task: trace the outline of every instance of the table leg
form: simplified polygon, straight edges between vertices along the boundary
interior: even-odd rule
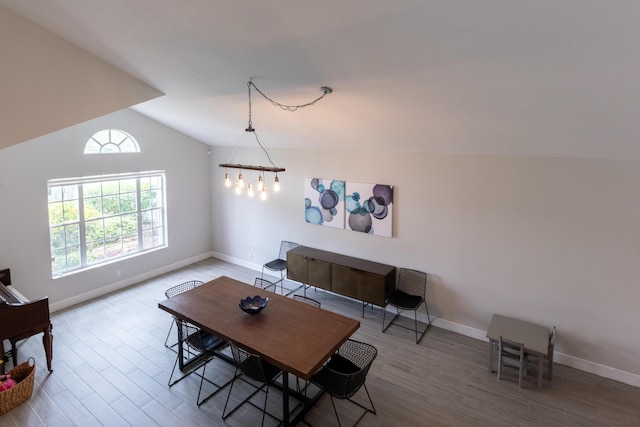
[[[177,326],[178,346],[178,359],[179,367],[180,371],[183,371],[185,367],[184,358],[183,348],[183,344],[182,329],[178,323]]]
[[[494,355],[493,357],[494,344],[494,340],[490,339],[489,338],[489,342],[488,361],[488,365],[489,373],[493,373],[493,361]]]
[[[289,393],[288,376],[288,372],[283,371],[282,379],[283,391],[282,389],[283,397],[283,423],[284,427],[289,426],[289,404],[288,397]]]
[[[543,368],[543,355],[539,354],[541,355],[538,355],[538,388],[541,388],[542,386],[542,380],[543,374],[542,376]]]

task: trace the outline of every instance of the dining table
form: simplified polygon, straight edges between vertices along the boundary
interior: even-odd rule
[[[158,303],[159,308],[212,334],[260,356],[263,360],[284,371],[282,378],[283,426],[296,425],[322,394],[321,389],[313,397],[301,396],[297,393],[296,398],[302,401],[302,409],[291,416],[289,409],[289,395],[296,392],[289,388],[288,373],[307,381],[361,325],[358,320],[324,309],[315,307],[225,276],[222,276]],[[267,306],[257,314],[245,313],[239,306],[240,300],[258,295],[269,299]],[[181,346],[178,347],[180,368],[184,369]]]
[[[489,372],[493,372],[493,366],[494,358],[493,351],[498,341],[502,338],[509,341],[524,344],[524,349],[526,353],[530,353],[536,355],[538,360],[538,388],[542,387],[543,363],[543,359],[548,355],[549,338],[550,328],[539,324],[504,315],[493,314],[486,336],[489,340]]]

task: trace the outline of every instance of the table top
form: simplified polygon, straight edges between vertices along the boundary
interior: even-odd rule
[[[322,309],[223,276],[157,304],[160,308],[193,324],[208,332],[257,354],[270,363],[303,379],[308,379],[360,326],[360,321],[326,310]],[[240,299],[256,295],[269,298],[269,303],[260,313],[253,315],[243,312],[239,307]]]
[[[486,336],[492,340],[499,340],[501,335],[505,339],[511,341],[524,344],[526,350],[535,352],[543,355],[547,354],[550,328],[541,325],[510,317],[494,314],[492,317]]]

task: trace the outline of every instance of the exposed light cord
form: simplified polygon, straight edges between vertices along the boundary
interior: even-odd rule
[[[242,170],[248,170],[259,171],[259,175],[258,191],[260,191],[261,200],[266,200],[266,188],[264,184],[264,172],[273,172],[276,174],[275,179],[274,191],[279,191],[280,187],[280,182],[277,174],[286,170],[276,165],[272,155],[264,144],[260,140],[252,123],[252,107],[251,88],[253,87],[261,95],[273,105],[278,107],[286,111],[294,112],[298,109],[313,105],[333,91],[330,87],[325,86],[321,87],[322,95],[310,102],[299,105],[288,105],[279,103],[270,98],[266,95],[250,80],[247,84],[248,96],[248,122],[247,127],[238,142],[227,156],[224,163],[218,165],[227,169],[225,173],[225,186],[229,188],[232,184],[228,173],[228,168],[240,170],[236,184],[236,193],[241,194],[244,183]],[[271,166],[258,166],[235,163],[229,163],[227,159],[235,157],[247,134],[252,132],[259,146],[267,158]],[[253,194],[251,180],[248,181],[248,187],[250,198]]]
[[[266,99],[272,104],[286,111],[294,112],[298,109],[306,107],[313,105],[323,98],[327,95],[332,93],[333,90],[329,87],[324,86],[320,88],[323,92],[321,96],[307,103],[299,105],[288,105],[277,102],[269,97],[265,94],[250,80],[247,84],[249,88],[249,99],[250,97],[250,90],[252,86]]]

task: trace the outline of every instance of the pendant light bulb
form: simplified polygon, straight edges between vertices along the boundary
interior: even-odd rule
[[[262,191],[262,190],[264,186],[264,182],[261,174],[258,178],[257,191]]]
[[[224,183],[225,187],[230,188],[232,184],[228,173],[225,173],[225,178]]]
[[[263,188],[260,193],[260,198],[262,201],[266,201],[267,199],[266,187],[264,185]]]
[[[235,192],[238,196],[239,195],[242,193],[242,190],[240,186],[240,182],[238,179],[236,182],[235,188]]]
[[[249,181],[247,188],[248,188],[248,193],[247,193],[250,198],[254,197],[254,190],[253,190],[251,182]]]
[[[278,175],[276,173],[275,179],[274,186],[273,188],[274,192],[279,192],[280,190],[280,184]]]
[[[243,175],[240,171],[238,178],[238,182],[239,186],[241,189],[244,188],[244,180]]]

